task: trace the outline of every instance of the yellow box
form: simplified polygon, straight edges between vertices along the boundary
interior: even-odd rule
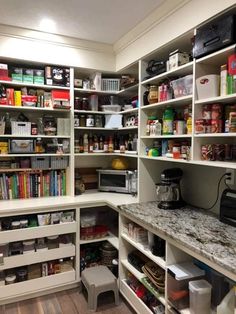
[[[14,91],[14,100],[15,106],[22,106],[21,93],[21,91]]]
[[[0,154],[8,154],[8,143],[6,142],[0,142]]]

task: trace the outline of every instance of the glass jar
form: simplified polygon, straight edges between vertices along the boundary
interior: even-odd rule
[[[76,115],[74,117],[74,125],[75,127],[79,127],[80,126],[79,122],[80,123],[79,117],[80,116]]]
[[[75,140],[74,145],[74,151],[75,153],[79,153],[80,151],[80,145],[79,140]]]
[[[37,138],[36,140],[35,149],[35,153],[43,153],[44,151],[43,143],[41,138]]]
[[[88,98],[83,98],[82,101],[82,110],[89,110],[89,103]]]
[[[86,127],[94,127],[94,119],[93,115],[87,115],[86,122]]]
[[[59,248],[59,236],[57,235],[53,236],[51,236],[47,237],[47,239],[48,249],[52,249]]]
[[[36,123],[32,122],[31,125],[31,135],[37,135],[38,133],[38,128]]]
[[[103,121],[102,117],[103,119],[102,115],[95,115],[95,122],[94,123],[95,127],[98,127],[102,128],[103,126]]]
[[[44,129],[43,118],[38,118],[37,120],[38,134],[43,135],[44,135]]]
[[[5,277],[5,284],[7,285],[12,284],[16,282],[16,275],[12,274],[9,274],[9,275]]]
[[[75,97],[74,105],[74,109],[77,110],[82,110],[82,101],[80,97]]]
[[[158,86],[154,85],[151,85],[149,91],[148,98],[149,104],[152,104],[158,102]]]
[[[81,127],[85,127],[86,125],[86,116],[84,115],[80,115],[79,118],[79,126]]]

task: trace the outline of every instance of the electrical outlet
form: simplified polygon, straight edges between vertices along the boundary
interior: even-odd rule
[[[228,173],[231,175],[226,176],[226,184],[230,185],[234,185],[235,179],[235,173],[234,169],[226,169],[226,173]]]

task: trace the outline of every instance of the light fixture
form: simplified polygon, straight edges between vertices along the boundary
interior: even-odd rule
[[[48,18],[43,18],[40,23],[39,28],[42,31],[50,33],[54,33],[56,30],[56,25],[54,21]]]

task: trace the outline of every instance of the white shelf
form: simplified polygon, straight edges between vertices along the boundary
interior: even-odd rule
[[[234,133],[210,133],[198,134],[194,134],[194,137],[199,138],[206,138],[210,137],[208,138],[217,137],[215,138],[222,137],[236,137],[236,132]]]
[[[128,261],[129,260],[121,260],[121,264],[131,273],[152,293],[152,291],[147,288],[142,281],[143,278],[148,277],[145,274],[141,273],[132,266]],[[165,297],[159,293],[157,293],[161,295],[160,296],[156,295],[154,295],[164,306],[166,302],[165,301]]]
[[[196,105],[203,104],[220,103],[227,103],[227,104],[231,103],[235,103],[236,99],[236,93],[232,94],[231,94],[224,96],[220,96],[208,98],[197,100],[195,102]]]
[[[74,156],[78,157],[78,156],[82,157],[86,157],[91,156],[91,157],[106,156],[120,156],[127,157],[136,158],[138,157],[137,152],[135,153],[129,153],[128,151],[125,153],[119,153],[115,152],[111,153],[107,153],[103,152],[99,153],[94,152],[92,153],[75,153]]]
[[[200,58],[196,60],[196,63],[199,64],[203,63],[204,64],[212,65],[219,64],[223,64],[227,63],[227,57],[232,54],[234,53],[235,48],[235,44],[230,46],[215,52],[208,55]]]
[[[138,129],[138,126],[131,126],[133,127],[128,127],[114,128],[110,128],[100,127],[102,128],[94,127],[74,127],[75,130],[86,130],[93,131],[91,130],[97,131],[95,130],[108,131],[117,131],[130,130],[134,130]]]
[[[42,107],[32,107],[18,106],[4,105],[0,105],[0,110],[8,110],[31,111],[37,111],[54,112],[59,112],[68,113],[71,111],[68,109],[57,109]]]
[[[56,135],[52,136],[46,135],[39,135],[41,134],[37,135],[11,135],[13,134],[8,135],[4,134],[6,135],[0,135],[0,138],[50,138],[48,139],[52,138],[56,138],[60,139],[61,138],[65,139],[66,138],[70,138],[70,136],[68,135]]]
[[[111,244],[118,250],[119,250],[119,242],[118,237],[117,237],[110,232],[109,233],[107,236],[100,238],[93,239],[87,240],[80,240],[80,245],[82,245],[86,244],[99,242],[103,241],[107,241]]]
[[[136,248],[146,256],[154,262],[159,266],[164,269],[166,269],[166,264],[163,258],[153,255],[149,249],[144,249],[143,245],[137,242],[136,242],[128,236],[122,232],[121,237],[124,239],[128,242],[133,246]]]
[[[112,94],[117,94],[120,92],[118,91],[104,91],[100,90],[86,89],[74,87],[74,91],[77,92],[83,93],[96,94],[106,94],[104,95],[109,94],[107,95]]]
[[[152,104],[151,104],[141,107],[141,110],[146,110],[162,108],[168,105],[179,105],[181,106],[190,103],[192,103],[192,95],[189,95],[181,97],[172,99],[167,101],[159,102]]]
[[[163,78],[176,75],[177,76],[184,76],[188,74],[192,74],[193,70],[193,62],[189,62],[189,63],[183,65],[178,67],[178,68],[171,70],[167,72],[165,72],[153,77],[141,82],[142,85],[148,84],[153,83],[151,84],[156,84],[161,80],[163,80]]]
[[[81,114],[88,114],[101,115],[99,114],[103,115],[120,114],[125,114],[134,113],[138,112],[138,108],[132,108],[134,109],[123,110],[118,112],[106,111],[98,111],[82,110],[74,110],[74,113]]]
[[[40,226],[28,228],[19,229],[6,231],[1,231],[0,234],[0,242],[3,243],[7,243],[17,241],[21,241],[25,240],[51,236],[55,235],[66,234],[75,233],[77,230],[77,222],[69,222],[67,223],[63,223],[52,225]]]
[[[138,90],[139,84],[137,84],[139,83],[135,84],[129,87],[123,89],[117,92],[118,95],[129,94],[136,91],[138,94]]]
[[[138,314],[153,314],[153,312],[146,306],[142,300],[138,298],[134,291],[130,288],[126,282],[126,280],[125,279],[120,281],[120,291],[121,293],[124,297],[130,304]]]
[[[10,285],[0,286],[0,299],[3,300],[7,298],[14,297],[34,292],[35,291],[42,291],[48,288],[60,286],[64,284],[71,283],[75,282],[76,278],[76,274],[74,270],[57,274],[49,276],[39,278],[25,281],[16,283]]]
[[[145,159],[160,161],[176,162],[179,163],[187,163],[191,164],[192,162],[193,161],[189,161],[184,159],[177,159],[166,157],[161,157],[163,156],[158,157],[157,155],[157,157],[141,156],[140,157],[140,158]]]
[[[55,89],[62,90],[70,90],[70,87],[58,86],[53,85],[37,84],[24,82],[8,81],[0,80],[0,84],[2,84],[10,86],[18,86],[29,87],[43,89],[47,89],[51,90]]]
[[[47,261],[61,259],[59,258],[64,258],[68,257],[75,256],[75,245],[69,245],[71,246],[66,246],[59,248],[43,251],[39,251],[37,252],[18,255],[6,257],[4,257],[4,263],[0,265],[0,271],[3,270],[17,267],[24,266]]]
[[[181,134],[179,135],[165,135],[149,136],[142,136],[139,138],[144,139],[161,139],[176,138],[190,138],[193,136],[190,134]]]
[[[224,161],[210,161],[196,160],[192,160],[190,163],[192,164],[204,166],[209,166],[223,168],[227,168],[236,169],[236,162],[234,161],[230,162]]]
[[[70,154],[55,154],[45,153],[37,154],[39,153],[25,154],[20,153],[18,154],[14,154],[8,153],[10,154],[0,154],[0,158],[5,157],[9,158],[12,157],[29,157],[38,156],[36,157],[42,156],[40,157],[45,156],[55,156],[57,157],[70,156]]]

